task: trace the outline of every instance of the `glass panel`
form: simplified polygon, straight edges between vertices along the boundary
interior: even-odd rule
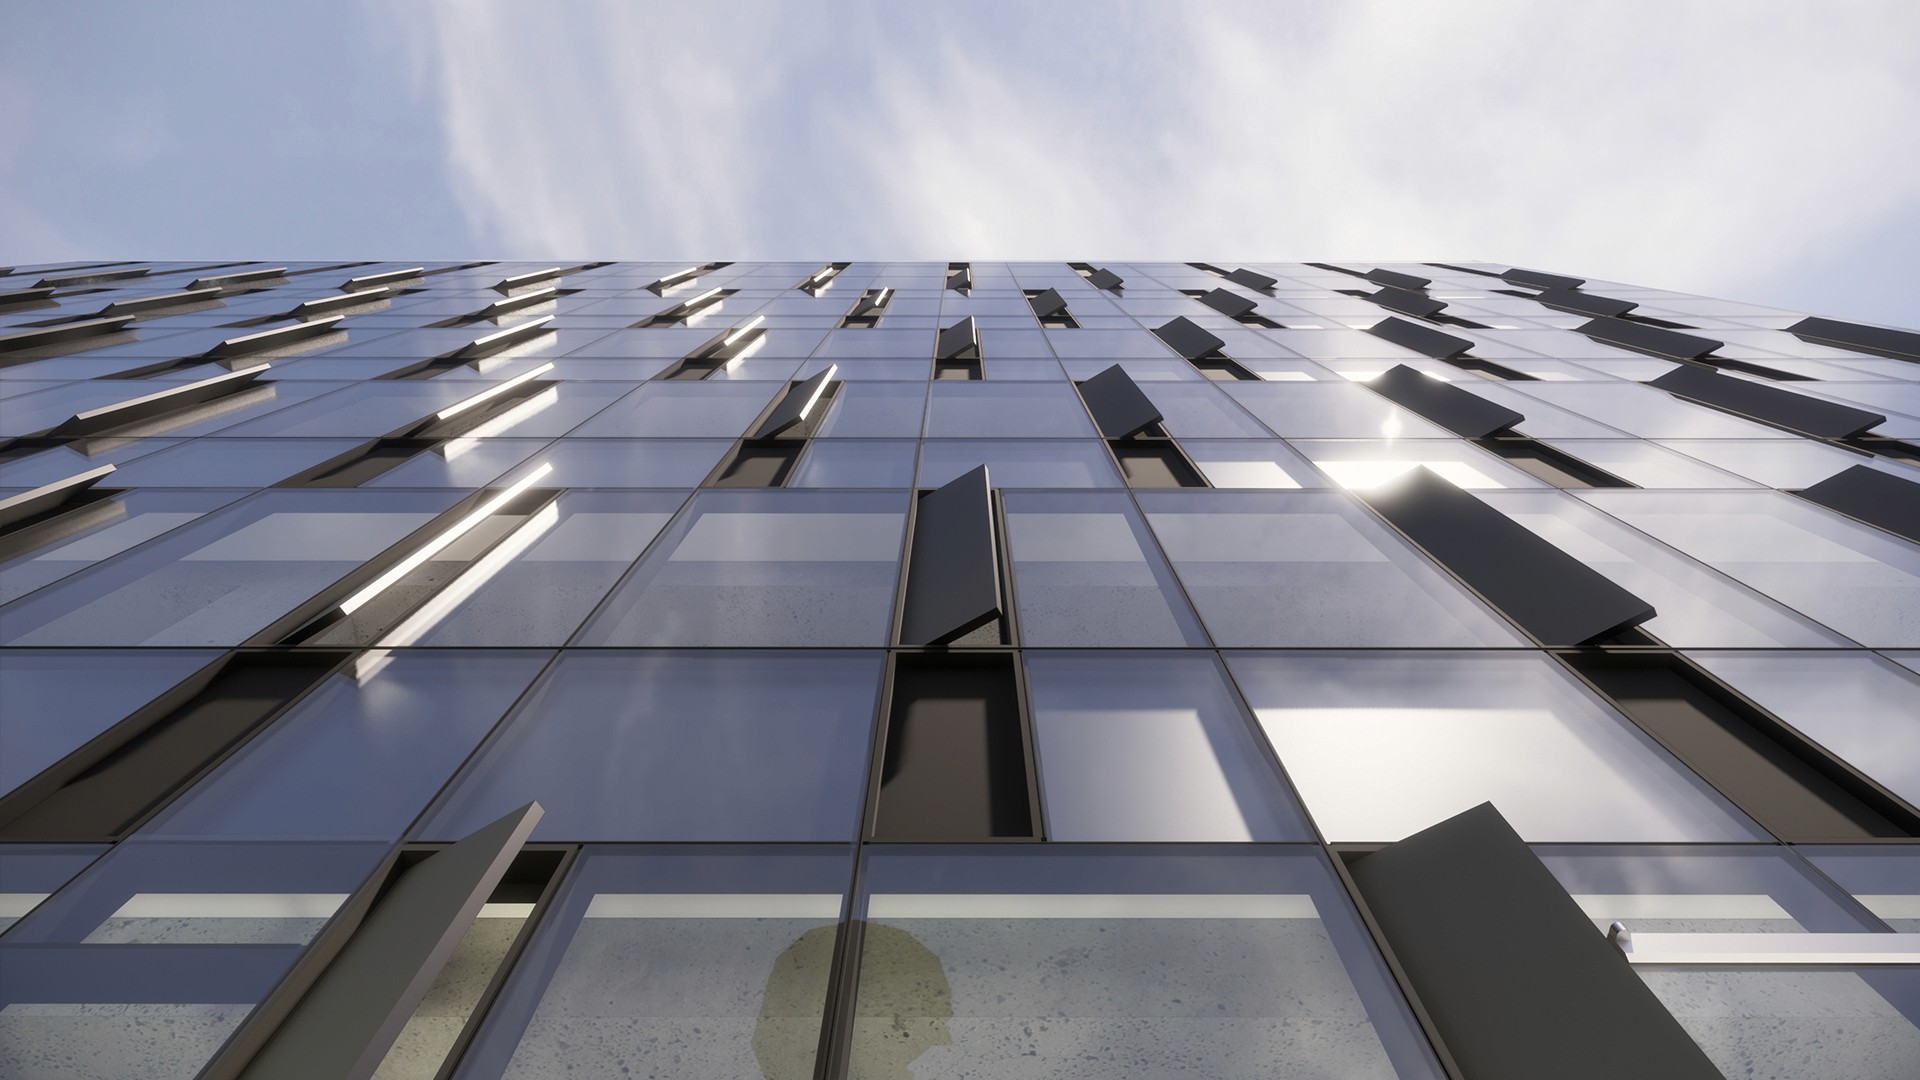
[[[580,634],[579,645],[857,646],[883,644],[889,629],[906,509],[906,494],[787,491],[701,492]]]
[[[810,440],[806,452],[786,485],[794,488],[813,487],[825,488],[866,487],[905,488],[912,487],[918,446],[915,442],[867,440],[855,441]]]
[[[1644,491],[1593,491],[1579,493],[1583,499],[1690,556],[1868,646],[1912,646],[1920,644],[1920,548],[1806,502],[1777,492],[1725,493],[1668,493]]]
[[[1920,933],[1920,851],[1899,847],[1833,846],[1798,848],[1817,868],[1851,894],[1855,899],[1889,927],[1901,933]]]
[[[1003,496],[1021,641],[1026,645],[1205,646],[1208,641],[1129,499],[1121,493],[1009,493]]]
[[[1278,434],[1288,437],[1353,438],[1449,438],[1450,433],[1363,387],[1348,383],[1326,382],[1243,383],[1221,384],[1226,392]]]
[[[489,485],[548,445],[545,440],[497,438],[469,439],[456,440],[415,455],[402,464],[360,486],[370,488],[457,488],[470,490]],[[544,486],[561,486],[548,476]],[[539,460],[546,461],[548,456],[542,453]]]
[[[532,646],[564,644],[684,503],[682,494],[568,491],[434,597],[432,602],[389,634],[382,644],[445,646]]]
[[[689,488],[699,485],[734,443],[728,440],[605,440],[568,438],[550,444],[538,459],[552,465],[554,472],[542,481],[544,486],[576,488]]]
[[[1524,640],[1347,497],[1337,493],[1142,493],[1136,497],[1215,642],[1224,645],[1520,645]]]
[[[1350,490],[1364,490],[1384,485],[1423,465],[1459,487],[1468,489],[1541,488],[1546,484],[1491,454],[1460,440],[1374,440],[1313,441],[1297,440],[1292,445],[1338,485]]]
[[[13,845],[0,848],[0,932],[3,932],[83,870],[108,848],[93,846]]]
[[[1745,589],[1572,497],[1556,492],[1488,492],[1480,498],[1563,551],[1653,605],[1658,615],[1640,626],[1667,644],[1681,647],[1739,647],[1844,646],[1845,639],[1779,605]]]
[[[1536,655],[1431,652],[1421,653],[1231,654],[1227,663],[1309,811],[1330,842],[1392,842],[1488,800],[1529,841],[1734,841],[1763,839],[1763,834],[1701,781],[1549,659]]]
[[[0,565],[0,603],[9,602],[228,504],[242,496],[237,492],[130,492],[74,512],[61,523],[62,539]]]
[[[1515,391],[1558,406],[1638,437],[1661,439],[1687,439],[1793,438],[1788,433],[1677,398],[1657,389],[1625,381],[1575,383],[1552,383],[1542,382],[1509,384]]]
[[[358,443],[347,439],[243,439],[223,440],[201,439],[145,457],[121,468],[101,483],[114,487],[238,487],[253,488],[271,485],[354,448]]]
[[[1096,434],[1080,399],[1070,386],[1038,384],[936,383],[932,384],[926,430],[927,437],[1016,438],[1092,438]]]
[[[1181,440],[1181,447],[1214,487],[1230,489],[1288,489],[1326,487],[1327,483],[1308,462],[1279,440],[1269,438],[1261,440],[1217,441]]]
[[[213,651],[90,651],[16,650],[1,659],[0,663],[0,795],[11,791],[221,655]]]
[[[656,1076],[687,1080],[740,1080],[751,1077],[812,1078],[844,894],[850,875],[847,849],[810,847],[709,849],[589,848],[555,900],[455,1075],[464,1080],[530,1080],[558,1076]]]
[[[1874,458],[1814,441],[1769,439],[1765,440],[1675,440],[1664,443],[1673,449],[1733,473],[1775,488],[1799,489],[1811,486],[1856,465],[1868,465],[1919,483],[1920,474]]]
[[[1871,653],[1702,652],[1689,655],[1714,675],[1909,802],[1920,806],[1920,675]]]
[[[43,1078],[139,1077],[191,1080],[385,854],[385,845],[156,845],[126,842],[0,937],[0,1076]]]
[[[847,381],[836,390],[832,406],[817,428],[815,437],[918,437],[922,429],[927,388],[925,382],[877,383]]]
[[[1212,655],[1172,653],[1025,653],[1030,700],[1050,839],[1065,841],[1311,841],[1313,836],[1281,785]]]
[[[1621,439],[1552,439],[1541,441],[1641,488],[1746,488],[1753,484],[1650,442]],[[1786,443],[1769,443],[1773,445],[1794,445]]]
[[[939,487],[983,464],[987,465],[994,488],[1086,488],[1119,487],[1123,485],[1103,444],[1089,440],[1009,441],[985,440],[927,441],[922,444],[919,486],[925,488]]]
[[[779,384],[742,382],[669,382],[646,384],[581,425],[573,434],[582,437],[738,437],[780,390]]]
[[[235,645],[433,519],[459,498],[455,492],[370,492],[347,490],[270,490],[123,556],[85,571],[0,611],[0,640],[15,645]]]
[[[1163,384],[1142,387],[1144,393],[1162,411],[1166,432],[1179,439],[1210,437],[1217,438],[1253,437],[1265,438],[1268,432],[1214,384],[1206,382]]]
[[[1186,848],[1137,851],[1050,845],[1042,848],[870,848],[850,1077],[956,1076],[1057,1078],[1321,1076],[1351,1078],[1439,1077],[1439,1072],[1323,857],[1306,851]]]
[[[838,841],[852,835],[861,800],[881,664],[876,652],[632,652],[567,653],[552,669],[429,817],[421,836],[453,840],[536,798],[547,811],[534,838],[559,841],[629,840]]]
[[[1839,1076],[1894,1080],[1909,1077],[1920,1056],[1920,970],[1896,967],[1873,969],[1659,966],[1635,965],[1634,970],[1726,1076]],[[1860,932],[1880,929],[1796,862],[1776,852],[1717,848],[1681,850],[1542,849],[1542,860],[1600,927],[1616,919],[1637,933],[1748,933]]]
[[[358,657],[352,668],[329,679],[142,831],[150,836],[175,837],[390,839],[399,837],[545,665],[550,655],[544,652],[375,650]]]

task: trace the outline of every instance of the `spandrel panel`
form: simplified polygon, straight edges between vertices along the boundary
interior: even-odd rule
[[[1121,494],[1029,493],[1008,492],[1003,498],[1021,643],[1031,646],[1205,646],[1208,641],[1128,498]]]
[[[571,488],[690,488],[700,484],[733,444],[729,440],[635,440],[568,438],[546,445],[536,460],[551,465],[554,471],[540,482],[545,486]],[[462,440],[454,440],[448,451],[458,450]]]
[[[1213,487],[1228,489],[1285,489],[1327,487],[1330,483],[1310,463],[1282,441],[1269,438],[1261,440],[1181,440],[1180,447],[1200,470]]]
[[[937,488],[983,464],[988,466],[994,488],[1092,488],[1119,487],[1123,484],[1104,445],[1092,440],[930,440],[922,442],[918,486],[922,488]]]
[[[1094,438],[1096,433],[1082,403],[1072,388],[1064,385],[1034,384],[947,383],[935,382],[931,388],[926,429],[927,438]]]
[[[1693,842],[1763,840],[1760,830],[1640,731],[1592,695],[1555,663],[1539,655],[1429,652],[1230,654],[1228,665],[1313,819],[1329,842],[1392,842],[1488,800],[1529,841]]]
[[[860,646],[884,644],[889,628],[907,505],[907,493],[775,491],[701,492],[579,634],[576,645]]]
[[[1920,482],[1920,473],[1836,447],[1809,440],[1669,440],[1662,445],[1742,477],[1771,487],[1792,490],[1810,487],[1858,464],[1881,468],[1904,479]]]
[[[244,640],[446,510],[458,496],[453,492],[388,492],[271,490],[85,571],[0,610],[0,640],[12,645],[234,645]]]
[[[1278,434],[1290,438],[1450,439],[1450,432],[1358,385],[1340,382],[1241,383],[1221,384],[1238,403]]]
[[[331,677],[142,831],[147,838],[308,839],[394,839],[401,835],[459,765],[546,665],[551,654],[535,650],[493,651],[371,650]]]
[[[657,1075],[696,1080],[812,1076],[849,868],[849,848],[793,846],[777,848],[686,849],[590,847],[557,897],[455,1075],[462,1080],[529,1080],[564,1074],[590,1076]]]
[[[0,796],[11,791],[217,658],[218,651],[21,650],[9,653],[0,662],[0,772]]]
[[[1137,493],[1138,503],[1215,642],[1224,646],[1369,646],[1522,645],[1525,639],[1342,493],[1299,492],[1267,494],[1205,494]]]
[[[549,444],[539,439],[484,438],[456,440],[414,455],[402,464],[360,485],[367,488],[443,488],[471,490],[490,485],[538,453],[543,462],[547,456],[540,451]],[[549,486],[559,486],[548,477],[543,482]]]
[[[1677,488],[1736,489],[1757,486],[1751,482],[1656,443],[1624,439],[1556,439],[1541,440],[1547,444],[1641,488]],[[1768,445],[1796,445],[1791,443],[1769,441]]]
[[[1256,740],[1235,696],[1227,688],[1218,663],[1211,655],[1184,653],[1027,652],[1024,656],[1050,839],[1061,841],[1146,842],[1183,841],[1312,841],[1312,835]]]
[[[222,427],[222,435],[291,438],[345,437],[366,438],[381,436],[431,415],[478,391],[475,385],[467,382],[395,381],[364,382],[276,411],[272,416]],[[317,386],[325,384],[288,383],[278,388]]]
[[[738,437],[777,393],[779,384],[751,383],[700,382],[696,383],[649,383],[601,411],[572,432],[576,437],[637,437],[660,438],[709,437]]]
[[[197,519],[242,497],[242,492],[141,492],[135,491],[83,509],[66,519],[72,531],[53,543],[0,564],[0,604],[11,601]]]
[[[1653,605],[1657,615],[1639,626],[1667,644],[1677,647],[1835,647],[1849,644],[1844,638],[1690,560],[1570,496],[1555,492],[1488,492],[1480,495],[1485,502],[1625,589]]]
[[[1784,653],[1780,652],[1716,653],[1702,652],[1690,654],[1697,663],[1744,695],[1909,802],[1920,806],[1920,674],[1869,652]]]
[[[1625,381],[1598,383],[1539,383],[1515,384],[1514,390],[1595,420],[1635,436],[1654,439],[1687,438],[1722,439],[1793,438],[1792,434],[1677,398],[1657,389]]]
[[[872,438],[879,437],[918,438],[923,426],[927,388],[926,382],[845,382],[838,388],[830,408],[818,425],[815,437]]]
[[[559,646],[567,641],[685,501],[681,493],[630,493],[571,491],[533,517],[488,558],[448,585],[427,612],[392,632],[381,644],[441,646]]]
[[[536,798],[547,811],[534,836],[536,840],[843,841],[852,838],[863,794],[866,758],[882,664],[878,652],[731,652],[604,651],[565,654],[428,816],[421,839],[455,839]]]
[[[351,449],[359,443],[349,439],[199,439],[147,456],[120,468],[102,483],[110,486],[140,488],[254,488],[270,486]]]
[[[1879,929],[1847,897],[1801,860],[1779,848],[1707,845],[1682,847],[1537,845],[1533,850],[1602,934],[1617,920],[1636,933],[1859,933]]]
[[[1869,647],[1911,647],[1920,644],[1920,548],[1793,497],[1775,492],[1716,493],[1712,492],[1590,491],[1579,495],[1594,506],[1691,557]]]
[[[1204,438],[1267,438],[1269,433],[1230,397],[1215,385],[1206,381],[1141,387],[1144,393],[1162,413],[1165,430],[1177,439]]]
[[[852,1036],[852,1076],[989,1076],[1037,1080],[1050,1077],[1233,1076],[1439,1077],[1439,1072],[1322,856],[1309,850],[1167,847],[1134,851],[1050,845],[1036,848],[869,848],[864,938]]]

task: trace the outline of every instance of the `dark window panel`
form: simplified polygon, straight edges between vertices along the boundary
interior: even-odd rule
[[[1418,318],[1430,318],[1444,310],[1447,305],[1422,293],[1399,288],[1383,288],[1367,297],[1377,304],[1390,310]]]
[[[988,470],[983,464],[940,488],[919,497],[915,515],[900,636],[903,644],[921,645],[946,643],[1000,617],[1003,611],[998,565],[998,549]]]
[[[1220,351],[1226,345],[1223,340],[1183,316],[1176,318],[1154,330],[1155,334],[1169,347],[1188,360],[1195,360]]]
[[[1036,835],[1025,735],[1012,658],[1007,655],[897,655],[873,835],[877,838],[911,840],[1016,838]]]
[[[1690,366],[1682,366],[1649,381],[1649,385],[1703,404],[1821,438],[1842,439],[1857,436],[1887,421],[1887,416]]]
[[[1596,341],[1671,360],[1698,360],[1712,354],[1725,343],[1719,341],[1615,318],[1595,318],[1575,329]]]
[[[1399,364],[1366,383],[1372,390],[1465,438],[1482,438],[1501,433],[1526,419],[1523,415],[1456,386],[1428,376],[1404,364]]]
[[[1513,268],[1498,276],[1511,283],[1526,285],[1542,289],[1576,289],[1586,283],[1584,279],[1519,268]]]
[[[1887,472],[1862,465],[1854,465],[1797,493],[1804,498],[1920,544],[1920,485]]]
[[[1806,341],[1898,359],[1920,361],[1920,333],[1871,326],[1811,316],[1796,323],[1786,330]]]
[[[1364,276],[1368,279],[1382,285],[1405,290],[1421,290],[1430,285],[1432,279],[1376,267],[1368,271]]]
[[[1450,360],[1461,356],[1476,345],[1473,341],[1401,319],[1390,317],[1367,328],[1367,332],[1388,341],[1435,359]]]
[[[1209,307],[1231,318],[1238,318],[1255,310],[1258,304],[1242,295],[1220,287],[1198,296],[1199,301]]]
[[[1077,385],[1103,436],[1110,439],[1124,439],[1162,421],[1161,412],[1133,381],[1122,367],[1116,364]]]
[[[1596,317],[1621,317],[1634,310],[1638,305],[1633,302],[1586,293],[1567,288],[1555,288],[1539,293],[1535,297],[1541,304],[1556,310]]]

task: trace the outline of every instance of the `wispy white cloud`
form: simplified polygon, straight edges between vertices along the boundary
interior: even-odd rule
[[[801,256],[820,245],[873,257],[1485,258],[1722,291],[1771,278],[1812,252],[1851,242],[1920,204],[1920,142],[1903,128],[1920,110],[1920,6],[1909,3],[1229,4],[1103,8],[793,6],[407,5],[402,31],[443,114],[447,151],[475,240],[504,254]]]

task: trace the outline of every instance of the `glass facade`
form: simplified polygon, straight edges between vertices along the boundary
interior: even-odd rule
[[[1920,337],[1708,298],[1483,264],[493,263],[119,263],[0,271],[0,1076],[233,1076],[322,1023],[379,1078],[1476,1077],[1487,1061],[1469,1003],[1436,996],[1431,943],[1396,921],[1365,868],[1489,802],[1529,857],[1553,918],[1726,1077],[1920,1076]],[[364,1033],[328,1001],[379,1003]],[[1837,409],[1856,421],[1849,435],[1807,433]],[[1635,307],[1598,320],[1569,309],[1613,300]],[[1420,318],[1390,288],[1442,306]],[[1533,986],[1543,1001],[1596,983]]]

